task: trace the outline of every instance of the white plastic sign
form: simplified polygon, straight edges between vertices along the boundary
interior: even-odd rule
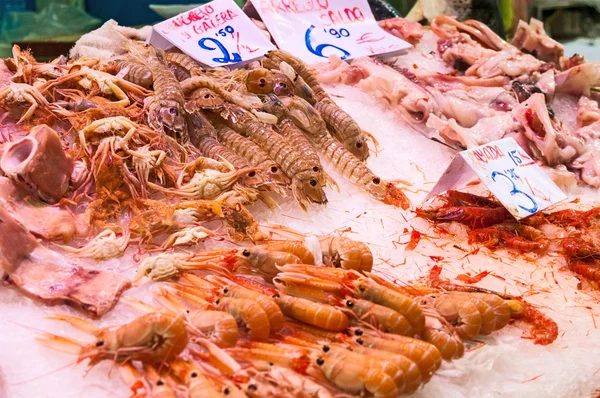
[[[153,30],[149,42],[159,48],[166,49],[175,46],[201,63],[213,67],[249,62],[262,56],[267,52],[275,48],[255,25],[232,0],[215,0],[188,11],[153,26]]]
[[[345,59],[382,54],[396,54],[412,45],[388,33],[379,27],[366,0],[250,0],[280,48],[290,52],[309,63],[323,62],[331,55],[338,55],[341,59]]]
[[[522,219],[568,198],[560,189],[511,137],[500,140],[461,152],[454,159],[425,200],[454,188],[462,186],[478,177],[511,214],[517,219]]]

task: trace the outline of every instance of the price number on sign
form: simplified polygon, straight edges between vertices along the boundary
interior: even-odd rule
[[[351,55],[349,52],[342,48],[333,44],[324,43],[313,47],[311,36],[316,26],[312,25],[306,30],[305,37],[305,41],[307,49],[313,54],[324,58],[328,58],[328,55],[324,55],[323,51],[328,48],[340,51],[343,54],[339,57],[343,60],[347,59]],[[350,32],[346,29],[342,28],[338,30],[332,28],[330,29],[322,29],[334,38],[338,39],[348,37],[350,36]]]
[[[199,47],[206,50],[211,51],[219,51],[222,55],[222,57],[218,57],[212,58],[213,61],[219,63],[235,63],[243,61],[239,53],[235,52],[230,53],[227,49],[221,42],[218,38],[203,38],[198,41]],[[233,27],[227,26],[224,28],[219,30],[214,36],[221,37],[225,37],[229,34],[233,35],[235,31]]]
[[[530,207],[526,207],[521,205],[518,205],[519,208],[531,214],[537,213],[539,207],[536,201],[527,193],[520,190],[517,186],[515,181],[521,181],[520,177],[515,173],[515,169],[508,169],[503,171],[492,171],[491,177],[494,182],[498,182],[500,178],[501,179],[508,181],[510,190],[509,193],[512,196],[519,196],[525,199],[528,203],[532,203]],[[522,160],[517,156],[515,157],[522,162]],[[511,159],[516,162],[511,155]]]

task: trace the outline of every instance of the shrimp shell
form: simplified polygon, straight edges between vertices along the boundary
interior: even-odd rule
[[[366,139],[360,127],[349,114],[348,114],[333,102],[319,102],[314,106],[332,132],[335,138],[339,140],[354,156],[363,161],[367,159],[369,155],[369,148]]]
[[[188,324],[193,332],[200,332],[201,335],[205,335],[214,343],[220,347],[234,347],[238,340],[239,332],[237,322],[235,318],[230,313],[222,311],[202,310],[192,310],[187,315]]]
[[[450,323],[454,326],[459,336],[464,339],[469,339],[474,337],[480,332],[482,323],[482,316],[476,304],[466,300],[461,300],[443,293],[438,296],[434,296],[433,304],[436,310]]]
[[[269,319],[270,328],[271,332],[275,333],[280,331],[284,325],[284,316],[276,302],[271,298],[264,294],[259,293],[229,281],[225,278],[221,278],[210,274],[207,279],[212,282],[221,285],[220,292],[222,296],[235,298],[246,299],[250,300],[258,304],[266,313]],[[190,277],[194,280],[197,276],[190,274],[186,279]]]
[[[280,184],[287,184],[290,182],[288,177],[284,174],[279,165],[269,157],[269,156],[264,150],[249,139],[239,134],[227,126],[222,126],[217,129],[217,139],[224,145],[247,160],[253,166],[263,170],[266,174],[269,180],[273,181]]]
[[[400,379],[404,382],[404,388],[399,390],[399,394],[411,394],[417,390],[422,383],[422,378],[420,368],[411,360],[403,355],[390,355],[390,352],[373,348],[366,347],[359,345],[352,345],[352,351],[376,359],[387,360],[395,364],[400,371],[394,378],[395,380]]]
[[[228,312],[239,322],[243,323],[248,328],[250,338],[259,341],[265,341],[269,337],[270,331],[270,325],[268,316],[262,308],[256,303],[250,300],[226,297],[222,297],[215,301],[215,307],[219,310]]]
[[[347,299],[343,301],[343,305],[354,313],[361,322],[365,322],[384,332],[408,336],[413,334],[411,325],[405,317],[399,313],[387,307],[373,303],[367,300],[357,299]]]
[[[312,90],[312,103],[324,101],[331,101],[331,100],[316,78],[314,74],[307,65],[303,61],[289,53],[282,50],[272,50],[266,54],[267,61],[274,62],[279,69],[282,62],[284,62],[291,66],[299,76]],[[308,101],[310,99],[304,98]]]
[[[238,257],[240,260],[236,267],[242,267],[248,263],[252,269],[268,275],[277,275],[280,270],[276,267],[288,264],[300,264],[301,262],[300,258],[293,254],[288,252],[267,250],[257,246],[241,249]]]
[[[313,254],[305,245],[300,242],[294,241],[278,240],[273,240],[262,244],[258,247],[266,250],[287,252],[293,254],[299,258],[300,258],[302,264],[315,264],[315,259]]]
[[[204,74],[204,70],[199,63],[185,53],[169,51],[165,53],[164,57],[168,63],[177,67],[183,69],[191,76],[199,76]]]
[[[276,163],[280,165],[286,175],[292,179],[292,189],[294,196],[298,201],[303,210],[306,210],[306,204],[310,201],[314,203],[323,204],[327,203],[327,197],[318,182],[319,178],[318,174],[312,170],[312,166],[308,162],[304,160],[302,154],[294,148],[281,136],[277,133],[268,125],[254,120],[250,113],[239,107],[231,106],[227,106],[227,120],[231,127],[242,134],[248,136],[265,151]]]
[[[325,262],[326,260],[336,267],[351,270],[355,270],[361,272],[371,272],[373,264],[373,256],[368,246],[360,241],[355,241],[343,236],[323,236],[318,238]]]
[[[324,346],[323,351],[315,361],[327,379],[337,387],[349,393],[356,394],[362,394],[367,391],[377,398],[390,398],[397,397],[398,393],[398,387],[393,377],[400,371],[391,361],[372,358],[367,356],[349,351],[343,348],[331,346]]]
[[[338,332],[344,331],[348,327],[349,323],[348,317],[341,311],[332,306],[326,304],[316,303],[306,299],[298,298],[280,293],[273,296],[273,297],[285,315],[305,323],[319,327],[323,329]]]
[[[429,302],[429,299],[426,299],[420,304],[426,316],[426,327],[423,333],[423,339],[437,347],[441,354],[443,359],[448,360],[464,356],[464,344],[452,325],[441,316]]]
[[[119,73],[118,72],[118,76],[130,82],[138,85],[147,89],[152,88],[153,82],[153,78],[152,73],[149,68],[139,63],[123,59],[124,60],[117,60],[114,64]]]
[[[466,293],[468,292],[452,292],[453,295],[462,296],[463,295],[478,299],[487,303],[494,313],[496,321],[494,330],[499,330],[506,326],[510,320],[511,313],[509,306],[504,299],[497,295],[493,294],[474,292]]]
[[[189,96],[187,103],[187,108],[189,112],[197,111],[201,109],[216,109],[221,108],[224,102],[223,98],[219,96],[213,91],[207,88],[198,88],[192,92]]]
[[[375,332],[367,332],[362,329],[351,328],[351,334],[357,336],[352,339],[357,344],[367,347],[374,348],[398,354],[403,355],[411,360],[419,367],[423,381],[428,381],[431,377],[439,368],[442,362],[442,357],[440,351],[433,345],[424,341],[410,337],[386,334]],[[379,337],[379,335],[384,336],[386,337]]]
[[[291,145],[303,154],[304,159],[310,164],[312,164],[312,170],[319,174],[319,183],[322,185],[326,184],[327,176],[321,164],[319,156],[311,143],[289,117],[282,117],[277,124],[277,128],[281,135],[286,138]]]
[[[402,315],[408,320],[412,327],[414,332],[418,333],[424,330],[425,326],[425,317],[423,311],[413,299],[400,293],[385,287],[367,278],[360,278],[352,283],[358,296],[362,298],[387,307],[396,311]]]

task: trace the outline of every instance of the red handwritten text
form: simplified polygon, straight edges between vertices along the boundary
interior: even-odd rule
[[[332,26],[340,24],[347,24],[359,22],[362,22],[366,19],[362,11],[358,6],[353,8],[345,8],[342,10],[330,10],[319,15],[319,19],[322,25],[327,26]]]
[[[212,18],[211,18],[201,22],[195,23],[192,28],[196,34],[202,34],[214,29],[221,27],[234,18],[238,16],[233,10],[227,10],[214,15]]]
[[[329,8],[328,0],[285,0],[261,0],[257,6],[264,12],[267,12],[283,14],[299,14],[317,11],[325,10]]]
[[[479,149],[473,150],[472,154],[476,160],[483,163],[487,163],[494,160],[505,157],[500,148],[497,145],[493,146],[489,145]]]

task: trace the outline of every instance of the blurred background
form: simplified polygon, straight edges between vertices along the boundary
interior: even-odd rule
[[[13,43],[32,48],[37,57],[51,57],[66,53],[73,44],[82,34],[94,29],[109,19],[113,19],[123,26],[140,26],[155,23],[203,3],[197,0],[193,4],[175,0],[0,0],[0,57],[10,56],[10,49]],[[510,38],[519,19],[528,20],[533,17],[543,21],[545,29],[550,35],[565,44],[565,53],[569,55],[576,52],[591,60],[600,61],[600,0],[417,0],[368,0],[378,20],[394,16],[409,16],[418,21],[425,9],[429,16],[433,13],[457,16],[460,20],[477,19],[487,24],[500,35]],[[235,0],[241,7],[246,0]]]

